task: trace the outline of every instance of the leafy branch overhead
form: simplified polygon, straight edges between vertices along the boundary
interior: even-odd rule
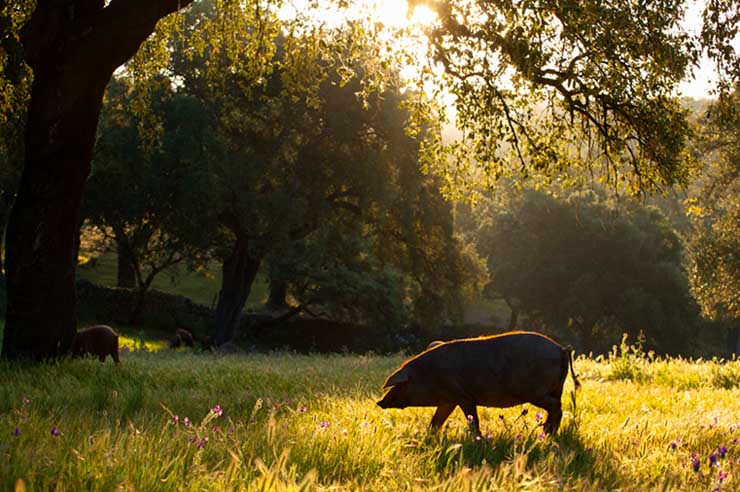
[[[493,2],[481,0],[449,0],[432,2],[440,21],[428,31],[431,60],[442,67],[446,90],[455,95],[458,124],[468,142],[450,147],[440,142],[431,153],[437,159],[449,150],[459,159],[451,173],[479,172],[493,178],[512,170],[509,162],[517,162],[520,173],[557,175],[574,165],[602,168],[608,182],[616,186],[626,183],[631,191],[655,189],[686,182],[687,174],[682,163],[689,130],[685,112],[674,96],[677,85],[697,63],[700,45],[680,25],[686,6],[680,1],[639,2],[630,0],[572,2],[560,1]],[[440,77],[432,65],[424,74],[428,81]]]

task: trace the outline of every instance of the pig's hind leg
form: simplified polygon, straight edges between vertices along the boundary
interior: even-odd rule
[[[465,416],[469,424],[470,429],[477,435],[481,435],[479,424],[479,419],[477,410],[477,406],[472,402],[460,402],[459,405]]]
[[[438,406],[432,419],[430,425],[430,429],[433,431],[438,431],[442,426],[449,416],[454,410],[457,404],[451,403],[445,403]]]
[[[548,414],[544,426],[545,432],[549,434],[555,433],[558,431],[562,417],[562,412],[560,395],[555,396],[553,395],[548,395],[538,401],[531,403],[546,410]]]

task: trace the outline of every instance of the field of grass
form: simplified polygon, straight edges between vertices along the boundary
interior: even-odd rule
[[[414,490],[458,491],[653,490],[740,490],[740,361],[651,360],[643,354],[627,351],[608,360],[577,359],[575,365],[584,386],[572,401],[572,381],[568,379],[563,397],[565,414],[559,435],[543,436],[537,408],[529,405],[506,409],[486,409],[481,412],[483,438],[469,434],[464,417],[458,409],[440,435],[430,435],[426,430],[433,409],[382,410],[375,405],[384,378],[403,360],[403,356],[258,354],[217,357],[211,354],[164,350],[156,353],[138,352],[124,354],[121,366],[87,359],[31,367],[0,362],[0,489],[14,490],[99,491],[220,491],[381,491]]]

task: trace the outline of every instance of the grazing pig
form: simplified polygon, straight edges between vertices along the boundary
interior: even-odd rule
[[[184,345],[188,347],[194,347],[194,340],[192,335],[188,330],[178,328],[173,338],[170,339],[169,347],[173,349],[178,348]]]
[[[548,416],[544,428],[547,433],[557,432],[562,417],[561,394],[569,368],[577,389],[580,384],[572,368],[572,353],[544,335],[533,332],[510,332],[497,335],[449,341],[437,345],[408,360],[387,379],[383,387],[389,389],[377,404],[382,408],[405,408],[409,406],[437,406],[431,422],[431,429],[438,430],[457,406],[468,416],[472,428],[480,434],[477,406],[509,407],[529,402],[548,411]]]
[[[106,325],[96,325],[77,332],[72,345],[72,356],[77,357],[89,354],[98,356],[100,361],[104,362],[107,355],[110,355],[116,363],[119,363],[118,346],[119,336],[112,328]]]

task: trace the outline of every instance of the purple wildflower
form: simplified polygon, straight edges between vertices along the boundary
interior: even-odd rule
[[[467,420],[469,424],[473,424],[474,422],[474,417],[471,415],[467,415]]]
[[[522,435],[519,433],[515,436],[515,440],[518,441],[520,438],[521,440]]]
[[[734,438],[732,441],[732,444],[736,444],[740,441],[739,440],[738,438]]]
[[[477,442],[481,442],[481,436],[476,436],[475,441]]]
[[[197,436],[192,436],[190,439],[191,442],[194,443],[197,441]]]
[[[305,413],[307,409],[308,408],[304,405],[299,408],[299,413]]]
[[[212,428],[212,432],[217,433],[220,431],[220,427],[216,425],[215,424]]]
[[[223,412],[220,406],[221,405],[216,405],[212,408],[212,412],[217,416],[221,416]]]
[[[174,415],[172,418],[172,422],[176,425],[179,423],[179,417],[178,415]]]
[[[188,417],[184,417],[183,422],[185,427],[189,427],[191,423],[189,418]]]
[[[722,445],[721,445],[717,447],[717,452],[719,455],[719,457],[723,458],[726,456],[727,452],[728,451],[726,446]]]
[[[55,425],[53,428],[52,426],[51,432],[50,432],[53,437],[57,437],[61,434],[60,433],[57,427]]]
[[[538,439],[543,440],[544,440],[546,436],[544,432],[542,432],[538,435]]]
[[[721,484],[728,476],[728,472],[726,472],[720,471],[718,474],[718,479]]]
[[[677,449],[678,445],[676,441],[674,441],[670,443],[670,446],[671,450],[675,451]]]
[[[700,461],[696,452],[695,451],[692,455],[692,467],[694,472],[698,472],[700,468]]]
[[[330,422],[328,421],[322,421],[319,423],[319,427],[323,429],[325,429],[329,427],[330,426]]]
[[[542,421],[542,414],[539,412],[538,411],[535,415],[535,418],[538,423]]]
[[[208,436],[204,436],[201,440],[197,442],[197,447],[199,448],[203,448],[208,441],[209,440]]]
[[[718,455],[714,453],[711,453],[709,456],[709,460],[710,466],[714,466],[717,463]]]
[[[15,427],[15,429],[13,433],[14,436],[19,436],[21,433],[21,429],[20,431],[19,427]]]

